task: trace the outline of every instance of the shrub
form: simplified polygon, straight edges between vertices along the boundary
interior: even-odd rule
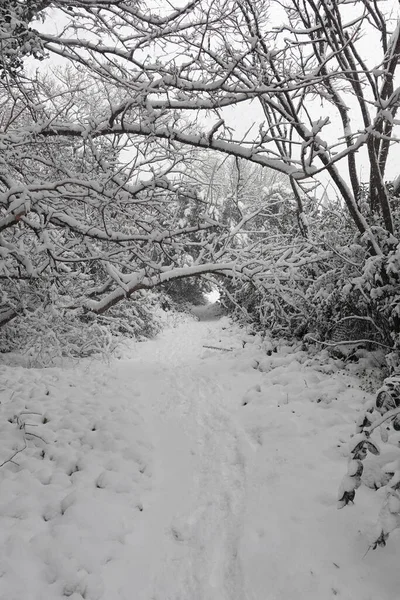
[[[80,358],[98,355],[108,356],[125,337],[140,340],[152,337],[157,334],[161,327],[161,321],[154,308],[159,307],[160,295],[150,292],[139,292],[133,300],[127,300],[118,304],[103,315],[99,315],[79,309],[73,310],[64,306],[68,304],[68,298],[61,304],[62,298],[57,297],[57,301],[52,302],[49,290],[37,287],[26,291],[24,297],[18,297],[23,307],[18,316],[1,328],[0,353],[19,352],[25,355],[30,366],[49,366],[62,357]],[[43,299],[47,293],[47,302]]]
[[[382,443],[386,444],[389,440],[389,431],[396,433],[400,431],[400,375],[385,378],[384,385],[377,391],[375,403],[371,403],[357,421],[356,432],[351,441],[349,449],[350,453],[347,471],[340,485],[338,496],[338,509],[342,508],[354,502],[356,491],[361,485],[364,468],[363,461],[369,453],[376,455],[380,455],[380,449],[377,442],[372,438],[374,431],[379,431]],[[379,466],[380,472],[374,476],[374,488],[385,487],[385,493],[376,528],[374,538],[371,543],[371,547],[375,549],[379,546],[385,546],[390,533],[397,528],[400,528],[400,458]]]

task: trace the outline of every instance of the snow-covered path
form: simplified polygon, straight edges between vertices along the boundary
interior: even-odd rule
[[[229,411],[233,405],[220,362],[199,360],[206,353],[202,346],[211,340],[217,344],[218,324],[211,322],[187,323],[184,329],[166,332],[157,342],[148,342],[140,348],[138,360],[119,363],[119,370],[122,379],[126,379],[128,370],[135,379],[142,381],[141,396],[146,399],[142,409],[152,427],[155,461],[152,491],[146,500],[141,529],[142,541],[139,550],[143,560],[135,562],[141,589],[136,589],[136,598],[164,600],[237,600],[245,598],[240,562],[238,558],[238,543],[242,533],[245,495],[245,474],[243,453],[244,433],[239,430]],[[121,598],[128,598],[132,583],[132,568],[121,569]],[[128,551],[127,562],[132,559]],[[151,565],[147,560],[152,555]]]
[[[358,412],[371,396],[360,388],[357,374],[367,365],[354,365],[352,373],[325,353],[311,354],[281,345],[268,357],[264,346],[224,318],[218,321],[188,321],[162,333],[156,340],[131,345],[111,364],[83,363],[75,368],[29,369],[0,365],[0,600],[166,600],[372,600],[397,600],[400,581],[398,573],[399,534],[392,534],[386,549],[368,553],[368,530],[379,510],[380,494],[365,488],[358,491],[356,507],[336,511],[336,490],[346,467],[346,444]],[[393,444],[392,453],[400,452]]]

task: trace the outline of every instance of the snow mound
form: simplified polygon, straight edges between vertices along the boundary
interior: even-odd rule
[[[69,370],[53,369],[42,370],[1,367],[0,424],[0,513],[1,517],[0,544],[3,550],[0,560],[1,589],[8,590],[7,599],[76,597],[97,600],[103,597],[104,587],[102,573],[111,561],[117,560],[127,537],[141,517],[145,493],[151,483],[151,447],[148,436],[144,433],[143,422],[136,408],[134,394],[130,399],[123,385],[117,382],[110,368],[94,363],[86,368]]]

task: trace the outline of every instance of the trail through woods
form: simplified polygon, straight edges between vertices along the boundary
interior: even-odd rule
[[[356,507],[336,511],[336,491],[346,468],[346,444],[358,413],[370,395],[359,386],[375,374],[367,362],[347,369],[324,353],[310,354],[279,342],[276,353],[257,337],[250,336],[224,318],[216,319],[204,308],[199,322],[190,320],[164,332],[156,340],[132,344],[108,364],[86,361],[72,368],[28,369],[0,364],[0,463],[7,461],[15,451],[22,451],[0,468],[0,598],[6,600],[56,600],[67,597],[76,600],[324,600],[394,600],[398,597],[400,536],[392,535],[385,549],[367,553],[369,532],[379,509],[379,495],[366,487],[358,492]],[[369,478],[375,477],[372,463]]]

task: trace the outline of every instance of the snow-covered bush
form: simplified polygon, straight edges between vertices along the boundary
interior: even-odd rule
[[[31,366],[48,366],[61,357],[79,358],[95,355],[109,355],[123,338],[132,338],[140,340],[152,337],[157,334],[161,327],[161,319],[157,314],[161,300],[160,294],[149,291],[140,291],[133,299],[122,302],[111,308],[107,313],[99,315],[80,309],[71,309],[68,305],[71,299],[67,297],[59,297],[56,291],[44,285],[45,281],[29,285],[9,287],[7,295],[8,305],[12,302],[19,305],[19,315],[0,329],[0,353],[21,352],[26,356]]]
[[[398,290],[400,267],[400,246],[395,245],[393,235],[384,243],[384,232],[375,227],[374,232],[387,252],[378,256],[371,256],[368,239],[356,232],[340,213],[340,207],[334,212],[322,210],[314,215],[310,223],[311,240],[296,236],[281,238],[279,246],[275,242],[264,245],[256,263],[248,280],[238,277],[225,286],[220,297],[235,318],[252,323],[260,330],[269,329],[273,334],[303,338],[308,333],[308,339],[316,339],[330,346],[349,341],[373,347],[377,345],[387,351],[397,349],[400,324],[400,294]]]
[[[391,341],[395,350],[400,351],[400,290],[399,286],[400,278],[400,245],[397,240],[392,237],[389,244],[385,255],[369,257],[366,261],[361,275],[353,281],[353,286],[359,290],[366,296],[368,304],[376,307],[376,312],[383,317],[386,327],[388,342]]]
[[[379,430],[382,444],[390,443],[389,432],[396,433],[400,431],[400,375],[385,378],[384,384],[377,392],[375,402],[368,405],[357,421],[356,432],[349,445],[349,458],[347,472],[341,483],[338,494],[338,509],[342,508],[354,501],[356,490],[361,486],[364,467],[362,461],[367,457],[368,453],[377,456],[381,451],[377,443],[372,437],[373,432]],[[374,550],[378,546],[385,546],[390,533],[395,529],[400,527],[400,458],[381,464],[379,477],[375,474],[373,484],[375,488],[385,487],[385,494],[371,546]]]
[[[114,336],[118,337],[122,336],[140,340],[153,337],[161,330],[161,324],[157,312],[162,301],[162,296],[159,292],[141,290],[132,298],[121,302],[109,309],[106,313],[97,316],[87,313],[85,318],[95,320],[100,324],[106,327]]]
[[[109,355],[115,347],[116,342],[108,328],[100,324],[94,319],[89,324],[82,315],[51,305],[46,307],[41,306],[18,316],[1,330],[0,352],[19,352],[25,355],[30,366],[43,367],[49,366],[62,357],[74,358],[87,357],[94,355]]]

